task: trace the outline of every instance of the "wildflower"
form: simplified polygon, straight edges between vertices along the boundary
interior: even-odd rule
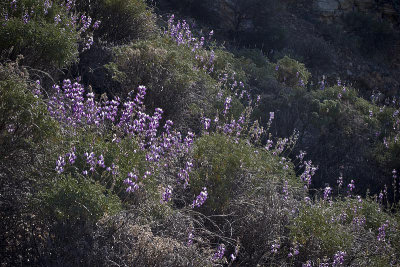
[[[203,188],[203,189],[193,202],[192,207],[193,209],[196,205],[196,207],[199,207],[203,205],[206,200],[208,195],[206,187]]]
[[[297,256],[299,253],[299,247],[297,243],[296,244],[295,242],[293,247],[290,247],[290,251],[288,255],[288,257],[290,257]]]
[[[194,237],[193,232],[193,230],[191,229],[189,230],[188,239],[187,246],[191,246],[193,243],[193,235]]]
[[[98,20],[94,22],[96,23],[93,24],[93,29],[98,29],[100,27],[101,21]]]
[[[282,190],[284,195],[284,199],[287,200],[289,195],[288,188],[288,182],[286,179],[284,182],[283,188]]]
[[[208,130],[210,126],[211,120],[212,119],[206,118],[205,117],[203,121],[205,130]]]
[[[15,10],[17,6],[17,0],[12,0],[10,4],[11,9]]]
[[[270,114],[268,124],[269,126],[272,122],[274,118],[274,112],[270,112],[269,116]]]
[[[61,18],[61,17],[59,14],[54,17],[54,21],[56,25],[62,21]]]
[[[172,192],[172,188],[169,184],[165,189],[165,190],[162,195],[162,199],[160,201],[161,204],[168,202],[171,200]]]
[[[74,164],[77,157],[75,154],[75,148],[73,148],[71,152],[67,153],[66,156],[68,157],[69,161],[69,162],[72,166]]]
[[[60,156],[56,162],[56,166],[55,170],[56,170],[58,174],[60,174],[64,171],[65,161],[64,157]]]
[[[213,261],[214,260],[222,259],[224,255],[225,251],[225,246],[224,244],[220,244],[217,249],[217,250],[214,255],[213,257]]]
[[[229,110],[231,106],[231,103],[232,99],[230,96],[226,98],[225,103],[225,108],[223,112],[224,115],[226,115]]]
[[[354,190],[355,186],[354,183],[354,179],[353,181],[352,179],[350,184],[348,184],[348,186],[350,193]]]
[[[329,186],[325,188],[324,191],[324,197],[323,195],[324,200],[327,200],[329,197],[331,193],[331,186],[330,188]]]
[[[385,242],[386,240],[385,241],[386,233],[386,228],[388,227],[389,221],[387,221],[383,224],[382,224],[380,228],[378,229],[378,233],[377,240],[381,242]]]
[[[46,0],[44,3],[44,7],[43,11],[44,9],[44,14],[47,15],[48,13],[48,9],[52,7],[52,2],[48,0]]]
[[[337,180],[338,187],[341,188],[343,184],[343,177],[341,173],[339,177]]]
[[[301,161],[303,160],[306,154],[306,152],[301,150],[300,149],[299,155],[298,155],[295,157]]]
[[[276,239],[273,244],[271,246],[271,252],[275,254],[277,253],[280,247],[280,245],[278,241]]]
[[[28,11],[25,11],[24,15],[23,16],[23,20],[24,24],[27,24],[29,22],[30,18],[29,13],[28,15]]]
[[[273,141],[271,140],[267,140],[267,143],[265,147],[265,148],[268,152],[271,147],[273,143]]]
[[[334,256],[334,260],[332,264],[333,267],[335,267],[342,266],[344,263],[344,257],[346,256],[346,252],[342,251],[338,251]]]
[[[105,168],[104,158],[103,155],[100,155],[97,163],[100,167]]]

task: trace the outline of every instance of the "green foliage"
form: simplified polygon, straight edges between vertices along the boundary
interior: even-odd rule
[[[345,198],[343,201],[338,199],[331,203],[322,200],[313,204],[305,204],[300,211],[299,216],[294,219],[289,226],[291,238],[300,244],[303,248],[301,253],[304,258],[308,258],[321,259],[325,257],[330,257],[338,251],[346,251],[347,258],[354,259],[356,264],[363,265],[368,264],[375,266],[383,266],[380,264],[389,264],[392,254],[396,249],[399,236],[396,232],[397,226],[395,219],[383,211],[380,205],[368,197],[362,200],[351,198]],[[377,237],[379,234],[379,229],[384,223],[388,224],[385,235],[386,243],[380,245]],[[382,245],[387,246],[381,250]]]
[[[16,11],[12,11],[8,4],[6,8],[9,12],[9,20],[5,21],[3,15],[0,19],[0,51],[14,60],[21,53],[24,57],[24,64],[37,68],[48,69],[53,66],[58,67],[65,67],[77,61],[78,51],[78,43],[80,36],[65,8],[56,3],[49,9],[47,14],[44,14],[43,1],[36,0],[34,1],[18,1],[18,7]],[[26,23],[21,19],[24,14],[25,10],[31,11],[29,21]],[[61,22],[55,24],[54,17],[60,15]],[[23,4],[26,9],[22,9]]]
[[[157,33],[156,18],[151,9],[147,5],[145,0],[101,0],[93,3],[89,1],[78,1],[78,9],[88,12],[88,14],[97,20],[101,21],[100,27],[96,34],[102,39],[115,44],[123,44],[128,43],[133,40],[150,38]]]
[[[0,118],[0,146],[3,148],[0,153],[0,158],[5,159],[4,157],[8,158],[21,149],[30,149],[45,144],[45,140],[54,137],[57,133],[57,124],[48,116],[47,109],[41,98],[34,95],[31,90],[34,86],[33,83],[27,82],[28,74],[20,70],[17,64],[11,64],[4,65],[0,65],[0,112],[2,115]]]
[[[80,221],[96,223],[103,215],[112,215],[121,209],[121,205],[120,200],[103,186],[84,177],[77,177],[75,178],[69,175],[66,175],[56,180],[40,194],[40,204],[42,207],[42,211],[48,219],[55,219],[62,222],[67,222],[73,224]]]
[[[278,69],[276,73],[276,77],[279,82],[284,83],[288,86],[293,87],[298,87],[301,79],[305,85],[307,84],[309,79],[311,75],[306,68],[304,64],[303,64],[286,56],[281,59],[276,64]]]
[[[77,134],[67,142],[69,146],[64,148],[65,153],[71,152],[71,147],[74,147],[77,158],[73,166],[67,165],[64,172],[70,174],[74,177],[78,176],[85,170],[89,172],[90,179],[99,183],[112,193],[116,195],[127,204],[138,203],[146,197],[140,194],[145,192],[149,196],[154,198],[159,197],[153,174],[144,180],[140,179],[148,168],[148,164],[145,159],[145,153],[142,151],[134,138],[122,138],[117,142],[111,142],[115,137],[111,131],[100,134],[86,130],[79,130]],[[101,154],[104,158],[104,162],[105,166],[109,167],[113,165],[118,166],[115,175],[98,165],[93,172],[89,171],[90,167],[88,163],[85,153],[95,153],[97,159]],[[129,194],[125,192],[127,186],[123,182],[128,176],[130,172],[137,174],[139,178],[142,189],[136,194]]]
[[[253,90],[257,93],[265,93],[274,91],[275,87],[271,84],[276,81],[274,76],[275,72],[273,64],[269,62],[268,58],[263,54],[261,50],[253,49],[244,49],[236,52],[235,55],[239,57],[237,67],[235,68],[240,68],[244,72],[245,76],[244,82]]]
[[[344,21],[346,25],[348,32],[355,37],[358,48],[366,55],[374,55],[382,52],[389,51],[393,46],[395,41],[398,37],[390,24],[386,21],[381,21],[375,18],[369,14],[365,14],[354,12],[345,16]]]
[[[114,61],[108,67],[114,75],[114,79],[120,83],[122,91],[118,94],[124,95],[140,85],[144,85],[148,89],[146,95],[145,104],[150,110],[159,107],[163,109],[165,117],[169,119],[175,117],[174,122],[181,126],[186,124],[193,129],[197,127],[193,119],[199,117],[201,112],[209,115],[213,110],[213,105],[212,100],[217,93],[216,81],[211,78],[206,72],[199,68],[199,64],[188,46],[179,46],[168,38],[159,38],[154,40],[141,41],[134,44],[115,48],[114,53]]]
[[[305,205],[300,211],[299,216],[295,218],[290,226],[291,234],[292,238],[307,249],[310,254],[313,249],[318,249],[315,254],[320,257],[332,255],[338,251],[348,251],[353,241],[353,237],[341,223],[330,221],[336,214],[334,210],[325,205],[317,206],[309,206]]]
[[[243,193],[243,184],[249,182],[255,187],[260,184],[266,179],[274,180],[275,179],[279,180],[283,177],[294,177],[290,170],[284,171],[278,163],[279,159],[266,152],[262,151],[255,152],[256,148],[242,140],[235,141],[235,139],[221,134],[215,134],[204,136],[196,140],[193,158],[195,162],[195,170],[191,177],[191,189],[194,194],[198,194],[205,185],[209,193],[209,197],[206,203],[206,207],[210,212],[219,213],[223,212],[227,207],[230,201],[236,196]],[[254,175],[253,179],[246,178],[248,173],[252,173]],[[246,193],[251,194],[251,190]]]

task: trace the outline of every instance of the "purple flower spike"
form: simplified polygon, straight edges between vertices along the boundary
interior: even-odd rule
[[[217,249],[217,250],[214,255],[213,257],[213,261],[214,260],[222,259],[224,255],[225,251],[225,246],[224,244],[220,244]]]
[[[192,207],[192,208],[197,207],[201,207],[204,203],[206,200],[208,196],[207,190],[205,186],[203,189],[193,202]]]

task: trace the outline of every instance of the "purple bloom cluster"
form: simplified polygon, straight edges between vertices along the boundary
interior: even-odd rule
[[[377,240],[381,242],[386,242],[386,228],[388,227],[389,223],[387,220],[384,224],[382,224],[378,230],[378,233]]]
[[[343,184],[343,177],[341,173],[339,177],[337,180],[338,187],[341,188]]]
[[[191,172],[193,165],[192,161],[187,161],[185,164],[185,168],[181,169],[178,174],[178,176],[179,180],[184,182],[184,187],[186,188],[188,186],[189,182],[189,173]]]
[[[344,257],[346,256],[346,252],[342,251],[338,251],[334,256],[332,266],[335,267],[342,266],[344,263]]]
[[[280,248],[280,244],[279,241],[275,240],[273,244],[271,246],[271,253],[276,254]]]
[[[332,188],[328,186],[328,187],[325,188],[324,191],[323,199],[326,201],[330,196],[332,189]]]
[[[64,157],[60,156],[56,162],[56,166],[55,170],[56,170],[58,174],[60,174],[64,171],[65,161]]]
[[[304,165],[305,167],[304,171],[301,175],[300,177],[302,181],[306,183],[306,187],[310,186],[311,184],[312,177],[315,173],[318,168],[312,165],[312,161],[310,160],[308,161],[304,161]]]
[[[188,247],[192,245],[193,243],[193,239],[194,235],[193,233],[193,229],[190,229],[188,234],[188,238],[187,245]]]
[[[224,116],[227,115],[228,112],[231,107],[231,103],[232,99],[229,95],[225,100],[224,106],[224,110],[223,112]]]
[[[203,53],[199,52],[202,47],[203,49],[205,42],[204,36],[199,39],[194,37],[191,30],[189,24],[185,20],[181,21],[177,21],[175,24],[174,17],[172,14],[168,21],[168,30],[164,32],[165,35],[170,37],[179,45],[185,45],[190,48],[199,64],[201,69],[209,72],[213,72],[214,68],[214,63],[215,55],[214,50],[207,54],[206,58]],[[213,30],[209,34],[209,38],[210,40],[213,34]]]
[[[348,184],[349,194],[351,194],[351,192],[355,189],[354,180],[351,180],[350,184]]]
[[[192,207],[192,208],[197,207],[201,207],[204,203],[206,200],[208,195],[206,187],[203,188],[203,189],[193,202]]]
[[[354,217],[352,221],[352,224],[356,227],[364,227],[366,222],[366,220],[365,216],[357,216],[359,217]]]
[[[284,195],[284,199],[287,200],[289,195],[288,188],[288,182],[286,179],[284,182],[282,191]]]
[[[75,162],[77,158],[77,156],[75,154],[75,147],[73,147],[71,151],[66,154],[66,156],[68,159],[70,164],[73,165]]]
[[[80,28],[80,32],[86,32],[89,28],[92,22],[92,18],[90,16],[82,15],[80,19],[80,21],[82,25],[81,30]]]
[[[98,29],[100,27],[101,21],[98,20],[94,22],[96,23],[93,24],[93,29]]]
[[[231,259],[232,262],[236,260],[239,252],[240,246],[239,248],[239,244],[238,243],[235,247],[234,253],[233,253],[230,255]]]
[[[60,23],[62,20],[60,14],[58,14],[54,17],[54,21],[56,25]]]
[[[289,140],[288,138],[286,138],[278,140],[274,151],[273,154],[273,155],[277,155],[281,154],[284,150]]]
[[[215,260],[222,259],[224,255],[225,251],[225,249],[226,249],[224,244],[220,244],[217,249],[217,250],[213,256],[213,258],[211,259]]]
[[[56,170],[58,174],[60,174],[65,171],[64,170],[66,165],[66,159],[67,159],[69,164],[72,165],[75,163],[77,157],[75,154],[75,147],[72,147],[71,151],[67,153],[63,156],[59,156],[58,160],[56,162],[56,166],[55,170]]]
[[[84,154],[86,158],[86,163],[89,165],[91,173],[92,171],[93,173],[97,164],[97,162],[96,157],[94,152],[87,152]]]
[[[128,185],[126,192],[131,193],[132,191],[132,193],[139,189],[139,185],[137,184],[138,176],[135,174],[131,172],[129,174],[128,172],[128,177],[124,180],[124,184]],[[134,180],[136,181],[133,181]]]
[[[299,247],[297,243],[296,243],[291,247],[290,248],[290,252],[288,253],[288,257],[290,257],[297,256],[299,253]]]
[[[160,203],[162,203],[162,204],[170,201],[172,196],[172,188],[169,184],[165,189],[162,195],[162,200],[161,198]]]
[[[204,127],[204,128],[207,132],[210,127],[211,123],[211,119],[207,118],[202,118],[203,123]]]

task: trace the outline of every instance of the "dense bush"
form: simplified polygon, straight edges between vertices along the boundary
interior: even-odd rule
[[[52,8],[49,1],[10,2],[4,8],[12,15],[2,27],[15,34],[14,26],[21,22],[29,31],[20,40],[41,38],[40,25],[46,33],[51,25],[56,32],[63,28],[75,38],[56,41],[81,46],[80,65],[67,69],[67,76],[76,74],[84,76],[46,84],[53,78],[42,70],[71,63],[61,53],[62,61],[46,59],[33,69],[33,56],[28,71],[11,62],[0,63],[0,114],[0,171],[1,241],[4,246],[0,255],[5,265],[85,266],[124,265],[155,266],[379,266],[398,265],[400,248],[397,175],[400,131],[399,109],[395,100],[381,107],[358,96],[356,89],[340,84],[331,87],[324,82],[314,87],[305,65],[286,56],[273,65],[259,49],[237,49],[234,54],[212,41],[213,31],[198,39],[187,22],[168,19],[166,31],[157,33],[152,12],[142,0],[121,1],[117,0],[54,2]],[[272,12],[262,0],[235,2],[237,15],[250,15],[258,24],[267,26],[271,21],[265,16]],[[111,88],[101,88],[101,83],[108,80],[104,71],[96,74],[102,78],[93,87],[82,83],[91,81],[86,75],[106,62],[114,81]],[[96,51],[86,51],[92,44],[92,30],[100,25],[91,18],[101,21]],[[242,17],[235,17],[234,35],[242,30]],[[81,21],[76,25],[65,25],[78,13]],[[370,186],[378,195],[370,196],[365,186]],[[35,46],[28,46],[17,53],[24,53]],[[304,55],[314,52],[306,47]],[[257,27],[252,34],[264,31]],[[4,53],[5,58],[17,56]],[[183,1],[194,6],[195,1]]]
[[[103,40],[115,44],[121,44],[128,43],[133,40],[140,39],[145,39],[155,35],[157,33],[156,20],[155,14],[151,10],[146,4],[145,0],[102,0],[91,3],[90,1],[83,0],[81,1],[77,1],[77,9],[80,11],[84,11],[97,20],[102,21],[96,35]]]
[[[55,218],[59,221],[74,224],[78,221],[91,222],[93,223],[100,219],[104,214],[112,215],[120,209],[119,199],[104,187],[97,183],[93,183],[83,177],[77,177],[65,176],[53,182],[49,188],[45,189],[40,197],[41,199],[43,211],[51,218]]]
[[[300,246],[300,254],[303,261],[310,259],[314,262],[323,262],[326,258],[330,263],[335,261],[335,255],[340,251],[346,251],[344,263],[350,266],[363,266],[367,265],[378,266],[390,265],[397,256],[395,252],[399,246],[398,225],[395,219],[382,212],[381,208],[377,203],[370,199],[363,200],[359,199],[346,198],[345,200],[338,200],[333,203],[325,200],[322,200],[311,205],[306,205],[300,209],[300,214],[292,222],[290,226],[291,236]]]
[[[276,77],[278,81],[290,87],[304,86],[307,85],[309,79],[311,75],[305,67],[305,65],[286,56],[277,61],[276,68]]]
[[[0,214],[2,218],[0,234],[3,245],[0,255],[4,264],[9,265],[21,265],[33,263],[37,255],[32,249],[36,241],[32,234],[34,224],[40,224],[35,217],[37,210],[30,207],[29,202],[31,197],[41,183],[41,179],[47,174],[41,171],[48,167],[47,155],[51,156],[51,148],[56,140],[59,132],[57,123],[48,116],[47,108],[43,101],[32,92],[38,92],[40,84],[30,80],[27,72],[19,67],[17,63],[0,64],[0,184]]]
[[[365,14],[353,12],[346,15],[344,19],[348,31],[351,35],[355,36],[358,47],[362,53],[369,55],[373,55],[387,51],[391,51],[392,48],[397,37],[395,32],[391,26],[387,21],[381,21],[368,14]]]
[[[246,173],[250,172],[255,176],[251,182],[256,184],[252,186],[257,186],[258,180],[269,179],[268,176],[272,176],[271,174],[275,168],[277,169],[278,162],[274,162],[275,159],[262,151],[258,153],[254,153],[255,148],[243,142],[236,142],[228,138],[224,135],[215,135],[211,136],[205,136],[197,140],[195,144],[193,159],[194,159],[196,170],[193,174],[192,183],[192,189],[196,192],[200,191],[202,186],[206,186],[210,194],[209,200],[206,205],[213,213],[223,213],[226,209],[228,204],[237,197],[234,194],[242,193],[244,184],[250,182],[246,177]],[[288,175],[282,172],[283,177]]]
[[[194,129],[198,128],[199,122],[199,117],[202,112],[210,115],[215,108],[213,101],[217,94],[217,82],[207,73],[199,68],[199,64],[193,56],[190,47],[178,46],[174,42],[167,38],[160,38],[155,40],[139,42],[131,45],[119,47],[115,49],[114,62],[109,64],[109,68],[112,72],[115,78],[121,85],[121,90],[120,95],[124,95],[131,90],[141,84],[145,85],[149,89],[146,98],[146,106],[150,108],[161,107],[165,112],[166,118],[171,118],[176,117],[175,122],[180,126],[185,126]]]
[[[78,44],[82,39],[82,31],[78,31],[83,26],[76,22],[77,17],[73,18],[71,12],[68,8],[63,6],[57,1],[51,5],[44,1],[39,0],[33,1],[15,1],[15,6],[10,1],[6,1],[0,7],[8,15],[0,17],[0,50],[2,54],[14,60],[19,53],[25,56],[24,64],[43,69],[48,69],[52,66],[59,67],[65,67],[77,60],[78,54]]]

